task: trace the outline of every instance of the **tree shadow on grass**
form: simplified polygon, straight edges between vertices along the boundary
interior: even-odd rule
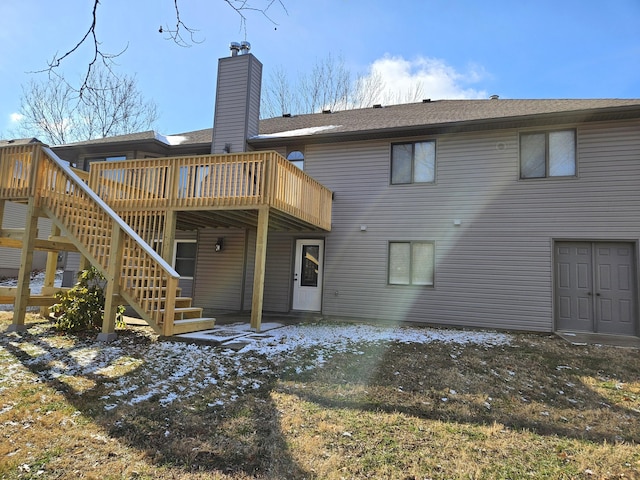
[[[234,359],[228,360],[225,375],[214,375],[204,382],[202,378],[191,378],[188,372],[175,386],[175,391],[162,391],[162,381],[158,380],[156,392],[149,390],[138,396],[148,385],[129,381],[139,376],[138,380],[152,382],[157,372],[146,376],[140,376],[148,360],[140,356],[156,347],[162,352],[162,346],[140,331],[130,330],[120,332],[120,338],[112,344],[96,344],[94,335],[85,340],[56,336],[40,326],[38,332],[0,334],[0,345],[35,375],[38,381],[63,394],[69,404],[100,426],[113,438],[125,445],[143,452],[153,466],[172,468],[185,473],[231,474],[236,478],[307,478],[311,477],[294,461],[280,427],[280,415],[269,394],[275,388],[276,376],[269,370],[267,360],[256,358],[254,367],[245,367],[243,372],[227,372],[235,365]],[[166,350],[176,355],[175,362],[179,363],[181,353],[191,353],[199,347],[177,344]],[[183,375],[185,371],[172,371],[172,360],[166,362],[167,376]],[[188,386],[191,380],[201,383],[194,395]],[[80,393],[74,382],[93,385]],[[95,349],[99,352],[91,360],[86,351]],[[200,349],[202,355],[211,354],[213,350]],[[125,357],[132,361],[128,364],[120,362]],[[181,388],[190,393],[180,396]]]
[[[359,353],[336,354],[319,369],[309,373],[291,374],[284,378],[283,391],[327,408],[344,408],[374,412],[401,413],[423,419],[486,426],[501,424],[510,429],[601,443],[631,442],[640,443],[640,397],[622,397],[616,402],[600,394],[595,386],[584,382],[591,378],[614,389],[624,384],[637,382],[640,377],[640,352],[632,350],[620,351],[589,346],[579,347],[557,342],[552,352],[523,346],[501,347],[464,346],[438,343],[407,345],[396,344],[372,345],[361,349]]]

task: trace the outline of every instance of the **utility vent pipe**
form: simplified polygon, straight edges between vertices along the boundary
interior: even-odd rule
[[[233,57],[237,56],[240,51],[241,47],[240,43],[236,42],[231,42],[229,48],[230,48],[231,56]]]

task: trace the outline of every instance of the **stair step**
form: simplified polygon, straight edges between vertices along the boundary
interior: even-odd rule
[[[192,307],[192,298],[190,297],[176,297],[174,301],[175,307],[178,308],[187,308]],[[164,305],[166,301],[166,297],[161,297],[159,300],[163,306],[165,306]]]
[[[191,319],[177,320],[174,323],[174,329],[173,331],[174,335],[194,332],[213,329],[214,328],[216,319],[214,318],[189,318]]]
[[[181,320],[191,319],[198,318],[202,316],[202,308],[196,307],[180,307],[178,308],[174,308],[174,317],[176,321]],[[165,309],[160,309],[160,313],[165,313]]]

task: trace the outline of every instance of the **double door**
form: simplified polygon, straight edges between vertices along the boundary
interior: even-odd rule
[[[634,243],[612,242],[555,242],[555,312],[556,330],[624,335],[637,335],[637,289],[635,247]]]

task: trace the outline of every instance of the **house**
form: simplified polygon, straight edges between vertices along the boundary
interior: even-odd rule
[[[445,100],[304,115],[288,115],[259,121],[261,65],[253,54],[236,54],[219,60],[214,128],[164,137],[151,132],[54,147],[55,154],[80,168],[100,172],[103,198],[138,232],[154,230],[135,219],[134,210],[150,208],[162,194],[150,190],[148,182],[167,185],[157,172],[144,180],[137,177],[145,166],[176,169],[174,182],[178,197],[220,195],[222,186],[211,187],[217,167],[200,159],[247,158],[242,167],[220,181],[229,188],[241,190],[241,204],[227,198],[197,209],[177,210],[170,233],[147,233],[145,238],[179,274],[179,286],[208,317],[227,312],[252,312],[252,323],[258,327],[262,313],[319,312],[325,317],[545,332],[564,331],[638,336],[638,248],[640,237],[640,99],[528,100]],[[278,184],[284,205],[264,215],[263,204],[246,204],[258,182],[264,182],[296,175],[296,181]],[[262,155],[276,151],[278,171],[256,170]],[[134,189],[147,195],[124,213],[117,197],[131,195]],[[129,190],[116,188],[114,182],[134,185]],[[289,160],[291,170],[283,170],[282,158]]]

